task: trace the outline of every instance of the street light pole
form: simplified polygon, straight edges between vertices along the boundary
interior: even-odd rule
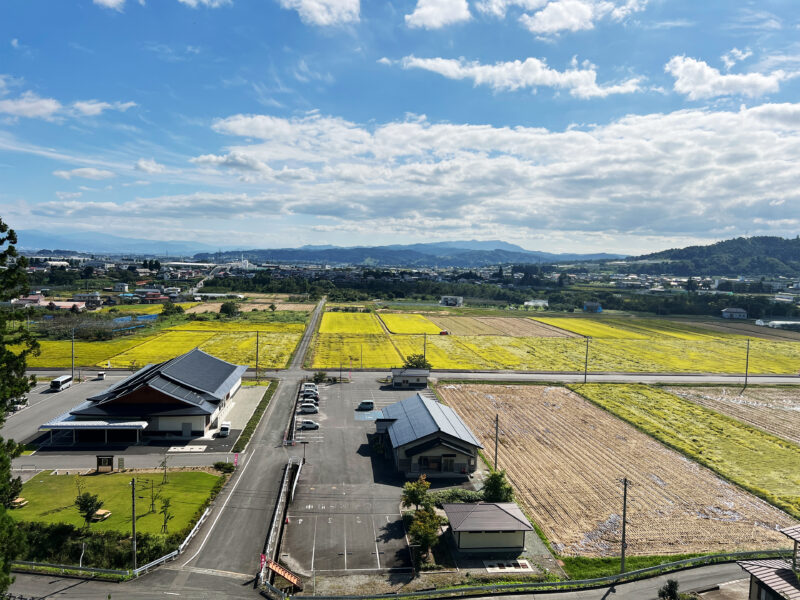
[[[589,345],[590,337],[587,336],[586,339],[585,360],[584,373],[584,384],[588,383],[587,382],[588,374],[588,363],[589,349]]]
[[[307,446],[309,442],[307,441],[303,441],[299,442],[303,445],[303,455],[302,464],[305,464],[306,462],[306,446]]]
[[[131,482],[130,482],[132,494],[132,542],[133,564],[133,568],[135,571],[137,567],[136,544],[136,507],[135,503],[136,495],[136,485],[135,478],[132,478]]]
[[[71,376],[74,381],[74,370],[75,366],[74,355],[74,342],[75,328],[73,325],[71,335]]]

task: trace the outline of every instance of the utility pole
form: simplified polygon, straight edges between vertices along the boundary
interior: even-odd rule
[[[256,359],[255,363],[256,373],[256,380],[258,383],[259,379],[259,331],[256,331]]]
[[[342,364],[340,359],[339,377],[339,382],[341,385],[342,381]]]
[[[360,368],[363,369],[363,343],[361,343],[360,346]]]
[[[494,460],[494,470],[497,471],[498,453],[499,427],[499,413],[496,413],[495,424],[495,437]]]
[[[589,345],[590,337],[587,336],[586,339],[585,360],[584,373],[584,384],[586,384],[588,376],[588,365],[589,349]]]
[[[74,379],[74,370],[75,366],[74,355],[74,342],[75,328],[74,325],[72,329],[71,342],[71,374],[73,381]]]
[[[302,464],[305,464],[306,460],[306,447],[309,442],[307,441],[302,441],[300,442],[303,446],[303,455]]]
[[[627,497],[628,481],[626,477],[623,480],[623,505],[622,528],[621,560],[621,574],[625,574],[625,560],[627,544],[626,539],[626,528],[627,506]]]
[[[137,567],[136,546],[136,507],[135,503],[136,495],[136,485],[135,478],[132,478],[131,482],[130,482],[132,494],[131,498],[132,500],[132,541],[133,563],[133,568],[135,571]]]
[[[748,337],[746,348],[746,360],[745,377],[744,386],[740,394],[746,390],[748,384],[749,364],[750,340]]]
[[[423,333],[424,337],[423,354],[423,359],[426,359],[426,352],[427,340],[427,336],[426,332]]]

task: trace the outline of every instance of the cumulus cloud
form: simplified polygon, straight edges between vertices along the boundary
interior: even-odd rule
[[[402,59],[401,64],[404,69],[418,68],[437,73],[450,79],[468,79],[473,81],[474,85],[487,85],[496,90],[516,90],[522,88],[548,87],[567,90],[573,96],[579,98],[605,97],[612,94],[634,93],[640,90],[640,78],[631,78],[618,84],[604,86],[597,83],[597,74],[595,66],[585,62],[581,68],[574,59],[571,69],[559,71],[548,66],[544,60],[529,58],[523,61],[501,62],[489,65],[463,59],[423,58],[409,56]]]
[[[107,8],[116,10],[121,12],[123,10],[126,0],[93,0],[94,4]]]
[[[217,8],[223,6],[232,4],[231,0],[179,0],[180,3],[184,4],[193,8],[197,8],[201,6],[209,8]]]
[[[122,112],[126,111],[131,108],[136,106],[136,102],[116,102],[112,103],[94,100],[77,101],[72,104],[72,108],[79,114],[85,116],[97,116],[108,110],[114,110]]]
[[[115,177],[117,175],[111,171],[90,167],[83,167],[70,170],[57,170],[53,172],[53,175],[68,180],[74,177],[96,180],[101,180]]]
[[[48,120],[52,120],[63,108],[60,102],[51,98],[43,98],[31,91],[26,91],[16,98],[10,98],[0,99],[0,114],[7,114],[15,117],[40,118]]]
[[[412,28],[438,29],[448,25],[469,20],[471,16],[466,0],[418,0],[415,9],[411,14],[405,15],[406,24]]]
[[[518,17],[519,22],[530,31],[540,36],[554,36],[566,31],[570,32],[592,29],[599,20],[608,19],[618,22],[622,21],[632,14],[645,8],[647,0],[481,0],[475,4],[480,12],[500,18],[505,18],[509,8],[517,8],[522,10]]]
[[[748,48],[743,51],[735,47],[721,57],[725,66],[728,71],[738,62],[742,61],[753,55],[752,51]]]
[[[150,174],[154,174],[163,173],[167,171],[166,167],[153,159],[147,159],[141,158],[136,162],[135,167],[137,170],[145,172]]]
[[[280,5],[285,9],[296,10],[304,23],[312,25],[325,26],[341,25],[359,21],[360,13],[360,0],[280,0]]]
[[[381,124],[365,125],[316,113],[288,119],[269,115],[235,115],[215,122],[214,131],[243,140],[219,152],[195,157],[195,164],[249,182],[259,182],[267,191],[261,194],[202,196],[202,210],[266,219],[276,212],[286,215],[306,215],[320,227],[341,231],[357,223],[364,231],[442,235],[441,231],[464,231],[470,228],[515,229],[521,236],[543,230],[558,232],[609,232],[613,235],[723,237],[744,231],[782,233],[800,226],[800,168],[785,159],[800,153],[800,104],[769,104],[734,111],[684,110],[667,114],[631,115],[606,125],[553,131],[542,128],[436,123],[419,116]],[[175,211],[163,198],[147,200],[155,215]],[[182,196],[181,202],[192,215],[203,216]],[[719,214],[726,214],[725,225],[720,225]]]
[[[781,82],[800,75],[797,71],[792,73],[781,70],[777,70],[769,73],[723,74],[717,69],[709,66],[706,62],[684,56],[674,56],[665,66],[665,71],[675,77],[674,90],[685,95],[692,100],[704,99],[722,96],[737,95],[752,97],[758,97],[779,91]]]
[[[76,199],[82,197],[82,192],[72,192],[56,191],[55,193],[59,200],[69,200]]]

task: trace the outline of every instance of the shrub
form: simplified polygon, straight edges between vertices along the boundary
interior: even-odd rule
[[[223,473],[231,473],[235,470],[235,466],[233,463],[222,461],[218,461],[213,464],[215,469]]]
[[[433,502],[436,507],[441,508],[444,503],[474,503],[482,501],[484,498],[482,492],[458,488],[440,490],[429,493],[429,499]]]

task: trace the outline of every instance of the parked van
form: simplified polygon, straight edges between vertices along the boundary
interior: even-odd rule
[[[301,385],[301,390],[305,391],[306,390],[312,390],[316,392],[318,391],[317,385],[315,383],[311,382],[306,382]]]
[[[222,422],[220,425],[219,431],[218,433],[218,437],[228,437],[230,433],[231,426],[231,422]]]
[[[56,392],[60,391],[69,387],[72,385],[73,379],[70,375],[65,375],[53,379],[50,383],[50,390]]]
[[[315,404],[311,403],[304,403],[300,405],[300,412],[306,414],[314,414],[319,412],[318,408]]]
[[[374,410],[374,401],[370,400],[363,400],[365,401],[361,401],[356,410],[365,410],[369,411]]]

